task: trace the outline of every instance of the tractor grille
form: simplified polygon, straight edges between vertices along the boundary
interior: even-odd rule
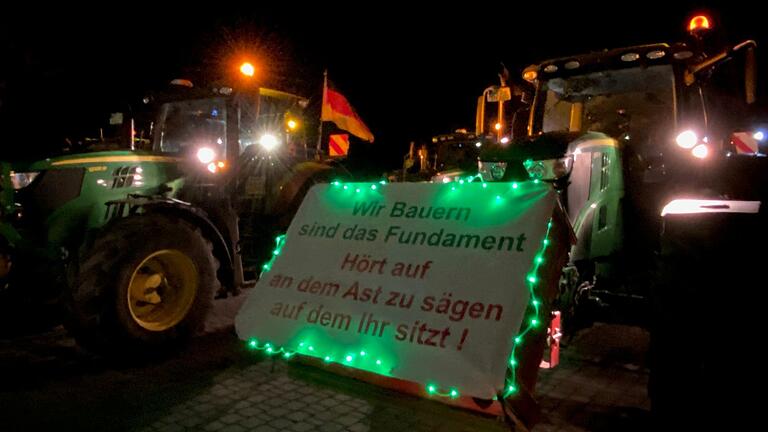
[[[141,186],[143,178],[141,174],[143,170],[138,166],[123,166],[115,169],[113,173],[112,189],[134,186]]]
[[[54,211],[80,195],[84,173],[84,168],[68,168],[41,172],[38,178],[29,186],[16,192],[16,201],[23,207],[26,220],[42,220]]]

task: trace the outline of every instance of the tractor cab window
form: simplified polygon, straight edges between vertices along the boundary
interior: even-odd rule
[[[674,84],[672,67],[668,65],[660,65],[643,68],[638,67],[625,69],[600,71],[588,74],[559,78],[553,78],[543,84],[541,94],[546,99],[538,105],[544,107],[540,115],[542,132],[563,131],[596,131],[604,133],[615,138],[629,139],[631,137],[641,139],[649,138],[648,132],[670,130],[670,123],[674,117]]]
[[[436,171],[445,171],[453,169],[471,170],[477,167],[477,158],[479,154],[479,149],[474,142],[466,141],[457,141],[455,142],[446,142],[438,144],[435,150],[434,162]]]
[[[166,103],[162,104],[159,111],[154,136],[153,148],[158,151],[169,153],[187,154],[192,153],[203,147],[217,149],[220,155],[224,155],[226,147],[226,106],[224,98],[213,98],[209,99],[187,100]]]
[[[735,53],[733,58],[716,65],[709,70],[699,74],[697,81],[703,94],[703,99],[707,114],[708,132],[711,138],[721,141],[729,137],[733,130],[751,126],[745,123],[750,116],[750,107],[747,103],[746,96],[745,70],[746,66],[745,51]]]
[[[304,146],[304,134],[301,98],[290,94],[261,88],[261,93],[257,101],[253,99],[239,101],[240,113],[240,140],[239,145],[241,154],[252,145],[254,149],[263,149],[270,152],[287,150],[290,154],[291,148]]]
[[[569,130],[570,118],[570,112],[574,107],[574,103],[566,99],[563,94],[548,88],[546,90],[546,96],[543,123],[543,132],[561,131],[565,131]]]

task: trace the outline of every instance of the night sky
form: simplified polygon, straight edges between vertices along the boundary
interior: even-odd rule
[[[323,68],[327,68],[337,88],[344,93],[377,138],[373,148],[386,165],[397,165],[410,140],[420,141],[460,127],[473,128],[476,98],[487,85],[497,84],[501,61],[517,79],[523,66],[553,57],[636,44],[673,41],[681,37],[685,23],[694,11],[707,10],[714,15],[715,25],[726,27],[731,40],[757,39],[759,58],[763,53],[760,43],[768,41],[765,19],[747,4],[723,6],[689,2],[639,3],[629,8],[624,1],[605,6],[574,2],[561,6],[548,2],[532,2],[528,7],[481,5],[475,2],[453,7],[387,3],[377,5],[360,2],[347,6],[266,8],[258,1],[249,6],[230,6],[229,2],[185,3],[175,8],[129,3],[100,10],[96,7],[39,8],[36,12],[2,11],[0,30],[0,124],[2,128],[0,152],[7,154],[44,148],[48,137],[113,107],[116,102],[161,86],[176,77],[212,77],[243,57],[255,58],[263,84],[300,93],[312,98],[310,109],[318,110]]]

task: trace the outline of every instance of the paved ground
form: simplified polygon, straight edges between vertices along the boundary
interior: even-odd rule
[[[29,430],[232,431],[500,431],[507,430],[503,422],[445,406],[436,402],[399,394],[303,365],[267,359],[246,350],[229,329],[226,318],[212,320],[209,331],[176,357],[149,365],[125,365],[94,356],[79,349],[60,327],[40,334],[0,338],[0,421],[3,430]],[[648,429],[648,402],[645,396],[647,376],[643,354],[647,346],[647,333],[633,327],[598,325],[581,333],[564,349],[561,365],[556,369],[542,371],[538,398],[544,410],[545,420],[534,431],[639,431]],[[233,305],[223,307],[224,315],[230,315]]]
[[[648,343],[648,334],[640,328],[599,324],[581,332],[562,352],[562,363],[555,369],[541,371],[538,396],[547,420],[536,427],[534,431],[644,431],[650,429],[649,404],[646,391],[648,372],[645,366],[645,354]]]

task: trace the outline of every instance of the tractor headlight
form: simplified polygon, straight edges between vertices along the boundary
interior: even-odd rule
[[[262,135],[259,141],[259,143],[265,151],[272,151],[276,147],[277,147],[279,143],[276,137],[271,134],[267,133]]]
[[[488,162],[478,161],[478,169],[479,173],[484,181],[500,181],[504,176],[506,172],[507,166],[507,162]]]
[[[198,160],[203,164],[209,164],[215,160],[216,156],[216,152],[212,149],[208,147],[201,147],[196,154]]]
[[[709,154],[709,149],[707,145],[705,144],[698,144],[693,148],[691,152],[694,157],[701,159],[706,159]]]
[[[677,145],[685,149],[691,149],[695,147],[699,142],[697,134],[691,130],[686,130],[677,135],[676,140]]]
[[[694,157],[700,159],[706,159],[711,152],[711,150],[707,143],[708,143],[708,136],[700,137],[692,130],[685,130],[677,135],[675,141],[678,146],[684,149],[689,150]]]
[[[571,171],[573,160],[572,156],[568,156],[568,157],[556,159],[536,160],[527,160],[524,162],[524,166],[529,175],[532,179],[547,180],[555,180],[567,176]]]
[[[9,175],[12,185],[15,190],[23,189],[33,182],[35,178],[39,175],[39,172],[16,172],[10,171]]]

